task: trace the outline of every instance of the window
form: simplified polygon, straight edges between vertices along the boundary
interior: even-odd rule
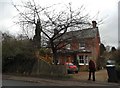
[[[87,66],[89,62],[88,59],[88,55],[85,55],[85,63]]]
[[[85,42],[84,41],[80,41],[79,45],[79,49],[85,49]]]
[[[66,49],[70,49],[70,44],[67,44],[66,47]]]
[[[81,55],[77,58],[79,58],[79,65],[88,65],[88,55]]]
[[[80,62],[78,63],[84,64],[84,60],[83,56],[79,56],[79,57]]]

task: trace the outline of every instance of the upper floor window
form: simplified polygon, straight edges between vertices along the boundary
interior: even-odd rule
[[[67,44],[66,47],[66,49],[70,49],[70,44]]]
[[[79,45],[79,49],[85,49],[85,41],[84,40],[80,40]]]

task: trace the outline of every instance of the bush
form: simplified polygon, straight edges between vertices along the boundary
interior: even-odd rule
[[[32,68],[35,62],[35,59],[31,57],[32,58],[25,58],[27,57],[23,54],[19,54],[14,57],[15,58],[10,59],[6,59],[6,63],[3,64],[3,72],[11,73],[15,73],[26,74],[30,74],[32,70]]]
[[[5,73],[21,73],[21,74],[25,73],[30,74],[30,73],[32,69],[32,67],[35,61],[34,54],[33,56],[34,49],[32,43],[33,42],[27,39],[25,40],[18,40],[11,37],[11,39],[5,39],[1,42],[3,43],[2,48],[2,72]]]

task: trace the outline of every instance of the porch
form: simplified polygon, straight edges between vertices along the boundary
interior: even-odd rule
[[[59,51],[58,54],[58,64],[65,64],[67,62],[75,64],[79,69],[79,71],[88,70],[88,66],[89,60],[91,57],[91,51],[89,50],[73,50],[75,51],[71,50],[73,51],[69,50],[65,50],[63,51]]]

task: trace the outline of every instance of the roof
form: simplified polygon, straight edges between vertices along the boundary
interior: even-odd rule
[[[75,31],[71,31],[66,33],[62,36],[62,39],[67,39],[71,37],[77,37],[78,39],[85,38],[93,38],[97,35],[98,31],[98,28],[87,28],[89,29],[84,29]]]
[[[67,50],[60,50],[56,53],[61,54],[66,54],[64,55],[68,54],[72,54],[83,53],[88,53],[86,54],[91,53],[91,50],[69,50],[65,49]]]

